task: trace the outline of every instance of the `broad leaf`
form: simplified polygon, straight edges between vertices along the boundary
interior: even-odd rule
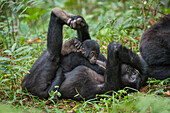
[[[12,52],[9,50],[8,50],[3,51],[9,55],[12,55]]]
[[[14,43],[11,49],[11,52],[15,52],[14,51],[16,47],[16,43]]]

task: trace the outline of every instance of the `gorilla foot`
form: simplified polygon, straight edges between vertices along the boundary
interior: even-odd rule
[[[82,48],[82,44],[77,38],[73,38],[74,44],[74,45],[77,49],[78,50]]]
[[[84,17],[72,15],[65,12],[61,9],[59,8],[54,8],[53,10],[52,8],[52,12],[56,15],[55,16],[59,18],[63,21],[66,23],[64,24],[67,24],[70,28],[75,29],[76,29],[76,30],[81,28],[84,27],[85,27],[86,23],[84,19],[82,18]]]
[[[69,24],[70,28],[75,29],[79,29],[85,26],[86,24],[85,19],[84,21],[83,17],[79,16],[70,16],[72,17],[68,19],[67,24],[68,26]]]
[[[69,54],[73,52],[77,52],[81,51],[82,45],[82,43],[76,38],[71,38],[73,39],[68,39],[67,42],[66,40],[62,46],[61,54],[64,55],[65,55]]]

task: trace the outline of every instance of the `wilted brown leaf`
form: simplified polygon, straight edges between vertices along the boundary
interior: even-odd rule
[[[170,95],[170,91],[168,91],[164,93],[167,94],[169,97]]]
[[[104,49],[107,49],[107,46],[102,45],[103,50]]]
[[[154,23],[153,18],[151,18],[148,20],[149,22],[150,23],[153,25]]]

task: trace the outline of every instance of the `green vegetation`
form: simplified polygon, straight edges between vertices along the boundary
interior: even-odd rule
[[[51,9],[55,7],[59,7],[70,13],[83,16],[89,24],[90,29],[89,30],[92,37],[95,40],[100,44],[102,53],[106,55],[107,53],[107,47],[110,42],[114,40],[120,43],[138,53],[139,53],[138,46],[139,45],[141,36],[145,30],[159,19],[162,15],[170,13],[170,0],[114,0],[114,3],[110,0],[62,0],[0,0],[0,112],[4,113],[9,112],[72,112],[136,112],[151,112],[155,113],[157,112],[170,113],[170,85],[169,78],[163,81],[151,79],[148,80],[148,85],[140,90],[142,91],[132,94],[124,95],[128,89],[121,90],[117,92],[113,92],[113,96],[103,95],[99,95],[96,97],[103,97],[102,99],[98,99],[78,102],[67,99],[61,99],[56,103],[54,105],[53,101],[40,99],[30,95],[21,91],[21,81],[34,62],[46,48],[46,37]],[[66,27],[64,29],[64,40],[76,36],[76,32]]]

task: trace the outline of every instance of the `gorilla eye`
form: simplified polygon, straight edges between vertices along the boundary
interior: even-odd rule
[[[130,80],[134,80],[134,76],[133,78],[131,75]]]
[[[93,51],[90,53],[93,57],[95,54],[95,52]]]
[[[136,72],[132,72],[132,75],[136,75]]]

